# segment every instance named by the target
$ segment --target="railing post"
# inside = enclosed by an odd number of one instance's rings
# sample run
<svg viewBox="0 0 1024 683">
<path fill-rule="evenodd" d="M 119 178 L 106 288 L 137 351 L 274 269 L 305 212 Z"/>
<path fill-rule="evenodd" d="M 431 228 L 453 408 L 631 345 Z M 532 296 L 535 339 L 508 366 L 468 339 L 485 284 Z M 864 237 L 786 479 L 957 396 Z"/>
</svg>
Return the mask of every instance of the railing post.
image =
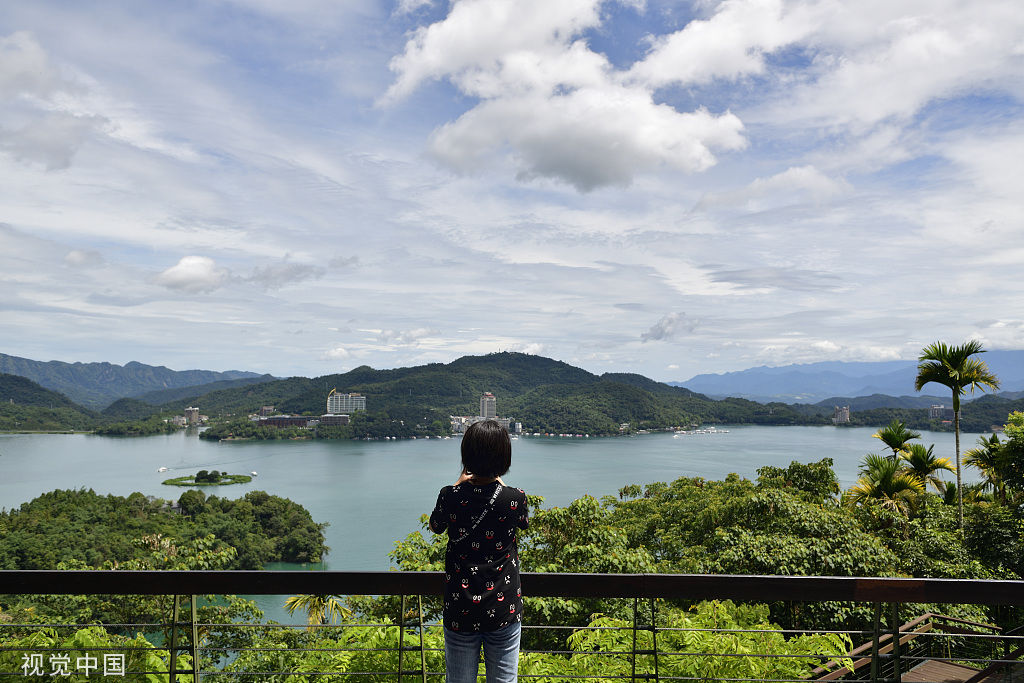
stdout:
<svg viewBox="0 0 1024 683">
<path fill-rule="evenodd" d="M 169 678 L 169 683 L 177 683 L 177 677 L 176 653 L 177 641 L 177 636 L 179 617 L 179 608 L 178 595 L 172 596 L 172 615 L 171 628 L 169 641 L 169 660 L 168 664 Z"/>
<path fill-rule="evenodd" d="M 656 634 L 657 630 L 656 623 L 656 598 L 652 596 L 651 599 L 651 620 L 652 646 L 654 661 L 654 678 L 655 682 L 659 681 L 658 656 L 658 650 Z"/>
<path fill-rule="evenodd" d="M 190 617 L 191 621 L 192 641 L 193 677 L 193 683 L 200 683 L 200 649 L 196 594 L 191 596 L 191 613 Z"/>
<path fill-rule="evenodd" d="M 406 607 L 406 596 L 403 594 L 400 601 L 400 610 L 398 622 L 399 633 L 398 650 L 398 683 L 402 681 L 403 662 L 404 640 L 404 622 Z"/>
<path fill-rule="evenodd" d="M 893 633 L 893 643 L 892 647 L 893 665 L 893 682 L 900 683 L 901 679 L 900 650 L 900 632 L 899 609 L 899 603 L 892 603 L 890 616 Z"/>
<path fill-rule="evenodd" d="M 879 643 L 881 635 L 881 617 L 882 607 L 881 603 L 874 603 L 873 633 L 872 646 L 870 679 L 872 683 L 877 683 L 879 679 Z"/>
<path fill-rule="evenodd" d="M 631 679 L 632 683 L 636 683 L 637 678 L 636 671 L 637 647 L 637 639 L 639 612 L 639 597 L 635 597 L 634 600 L 633 621 L 632 638 L 632 649 L 631 654 L 632 666 Z"/>
<path fill-rule="evenodd" d="M 423 619 L 422 595 L 417 595 L 418 605 L 419 632 L 421 661 L 421 675 L 422 683 L 427 683 L 427 677 L 425 655 L 424 624 Z"/>
</svg>

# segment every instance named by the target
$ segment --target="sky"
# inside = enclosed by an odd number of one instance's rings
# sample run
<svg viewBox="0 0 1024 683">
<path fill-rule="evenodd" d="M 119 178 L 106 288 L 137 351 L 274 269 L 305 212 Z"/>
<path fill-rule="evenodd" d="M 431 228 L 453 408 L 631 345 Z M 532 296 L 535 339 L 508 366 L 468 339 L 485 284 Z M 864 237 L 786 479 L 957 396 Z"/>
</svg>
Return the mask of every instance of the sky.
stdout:
<svg viewBox="0 0 1024 683">
<path fill-rule="evenodd" d="M 1024 349 L 1024 15 L 1017 0 L 695 0 L 248 0 L 77 2 L 37 0 L 6 4 L 0 24 L 0 352 L 37 360 L 139 362 L 178 369 L 241 370 L 316 377 L 357 367 L 396 368 L 505 350 L 549 356 L 596 372 L 638 372 L 664 382 L 761 365 L 911 359 L 931 341 L 977 339 L 992 349 Z"/>
</svg>

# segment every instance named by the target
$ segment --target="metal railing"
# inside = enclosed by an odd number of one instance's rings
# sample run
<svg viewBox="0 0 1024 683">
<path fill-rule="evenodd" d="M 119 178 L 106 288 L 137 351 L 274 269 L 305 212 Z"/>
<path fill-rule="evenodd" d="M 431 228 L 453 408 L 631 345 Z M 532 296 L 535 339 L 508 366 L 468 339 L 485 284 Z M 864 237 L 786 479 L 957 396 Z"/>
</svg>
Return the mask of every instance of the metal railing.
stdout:
<svg viewBox="0 0 1024 683">
<path fill-rule="evenodd" d="M 1021 659 L 1024 635 L 989 624 L 930 613 L 902 624 L 898 618 L 902 606 L 917 603 L 1024 606 L 1024 581 L 834 577 L 638 574 L 523 574 L 522 585 L 524 596 L 626 601 L 627 624 L 608 626 L 577 624 L 537 625 L 524 621 L 524 644 L 542 645 L 523 649 L 524 663 L 532 656 L 588 657 L 602 661 L 599 674 L 569 671 L 521 673 L 520 677 L 546 681 L 584 679 L 645 681 L 680 680 L 758 681 L 853 680 L 889 681 L 952 680 L 947 673 L 925 673 L 925 666 L 946 666 L 961 672 L 963 682 L 1024 681 Z M 0 623 L 0 662 L 5 653 L 24 656 L 59 652 L 58 665 L 72 651 L 99 675 L 99 657 L 125 654 L 119 677 L 157 676 L 172 683 L 199 683 L 203 680 L 340 681 L 349 676 L 398 683 L 437 681 L 444 673 L 439 624 L 430 622 L 423 598 L 443 594 L 443 573 L 431 572 L 151 571 L 0 571 L 0 595 L 96 595 L 173 596 L 166 622 L 105 624 L 107 632 L 144 632 L 153 644 L 92 646 L 78 642 L 60 651 L 61 631 L 84 628 L 87 624 Z M 776 629 L 680 628 L 663 623 L 658 605 L 683 601 L 722 600 L 763 603 L 856 603 L 873 606 L 871 628 L 838 630 L 804 628 Z M 216 623 L 200 620 L 200 596 L 225 595 L 354 595 L 395 596 L 395 619 L 380 622 L 307 625 L 260 623 Z M 693 651 L 685 645 L 687 637 L 708 632 L 724 635 L 723 643 L 740 634 L 778 634 L 787 639 L 809 634 L 832 634 L 865 644 L 837 657 L 837 653 L 740 652 L 725 645 L 712 652 Z M 711 673 L 713 662 L 796 658 L 822 665 L 796 677 L 743 676 L 736 673 Z M 552 631 L 563 635 L 602 630 L 623 633 L 622 649 L 550 647 Z M 289 647 L 224 646 L 209 642 L 210 634 L 246 628 L 260 634 L 279 633 Z M 345 663 L 341 668 L 310 669 L 267 665 L 261 670 L 236 668 L 240 656 L 272 663 L 311 654 Z M 361 648 L 338 638 L 359 629 L 376 629 L 381 638 Z M 0 669 L 0 680 L 32 680 L 27 666 L 14 670 Z M 30 637 L 47 629 L 52 646 L 41 648 Z M 687 658 L 698 664 L 682 676 L 673 663 Z M 351 669 L 354 661 L 388 665 L 369 670 Z M 28 645 L 10 646 L 13 634 L 29 639 Z"/>
</svg>

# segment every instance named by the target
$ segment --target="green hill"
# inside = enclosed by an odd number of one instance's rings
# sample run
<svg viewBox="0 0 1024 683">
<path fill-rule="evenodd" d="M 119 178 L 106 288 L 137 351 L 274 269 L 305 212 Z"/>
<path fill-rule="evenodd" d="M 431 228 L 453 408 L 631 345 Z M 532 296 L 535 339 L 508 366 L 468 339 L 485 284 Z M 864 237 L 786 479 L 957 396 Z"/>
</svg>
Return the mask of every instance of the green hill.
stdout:
<svg viewBox="0 0 1024 683">
<path fill-rule="evenodd" d="M 62 394 L 45 388 L 30 380 L 20 376 L 8 374 L 0 374 L 0 431 L 53 431 L 90 430 L 101 417 L 95 413 L 76 404 Z"/>
<path fill-rule="evenodd" d="M 192 385 L 176 388 L 151 391 L 132 397 L 139 401 L 152 406 L 156 406 L 184 399 L 196 399 L 213 392 L 225 389 L 240 387 L 274 381 L 275 377 L 269 374 L 264 375 L 216 381 L 197 385 Z"/>
<path fill-rule="evenodd" d="M 479 395 L 488 390 L 498 397 L 498 415 L 515 417 L 528 431 L 617 433 L 621 422 L 629 422 L 633 428 L 657 428 L 705 422 L 775 424 L 823 424 L 824 417 L 802 414 L 783 404 L 764 405 L 740 399 L 714 401 L 681 387 L 673 387 L 636 374 L 612 373 L 599 376 L 560 361 L 532 355 L 508 352 L 464 357 L 450 363 L 381 370 L 361 366 L 348 372 L 311 379 L 292 378 L 211 392 L 201 398 L 193 397 L 160 406 L 161 410 L 180 410 L 190 403 L 200 405 L 204 413 L 213 416 L 243 416 L 269 404 L 286 413 L 323 414 L 327 394 L 333 389 L 366 395 L 368 412 L 377 415 L 377 423 L 401 422 L 427 426 L 437 422 L 447 424 L 449 415 L 475 415 L 479 409 Z"/>
</svg>

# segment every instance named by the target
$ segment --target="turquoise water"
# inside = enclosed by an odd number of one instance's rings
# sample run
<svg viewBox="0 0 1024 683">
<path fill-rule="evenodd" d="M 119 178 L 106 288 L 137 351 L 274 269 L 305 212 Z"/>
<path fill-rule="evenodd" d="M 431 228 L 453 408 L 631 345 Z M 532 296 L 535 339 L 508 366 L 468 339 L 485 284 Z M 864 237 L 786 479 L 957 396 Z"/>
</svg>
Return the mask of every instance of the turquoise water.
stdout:
<svg viewBox="0 0 1024 683">
<path fill-rule="evenodd" d="M 387 570 L 393 542 L 418 529 L 420 515 L 429 511 L 441 486 L 453 482 L 459 473 L 459 440 L 228 442 L 209 442 L 182 433 L 138 438 L 115 438 L 86 435 L 0 435 L 0 507 L 9 509 L 53 489 L 91 488 L 99 493 L 125 496 L 135 491 L 164 498 L 177 498 L 184 489 L 161 485 L 164 479 L 205 469 L 260 473 L 248 484 L 206 488 L 207 493 L 236 498 L 251 490 L 262 490 L 302 503 L 317 522 L 328 522 L 327 543 L 332 548 L 324 563 L 306 569 Z M 762 465 L 786 466 L 793 460 L 808 462 L 830 456 L 843 487 L 854 483 L 859 463 L 866 452 L 884 452 L 884 445 L 872 436 L 873 428 L 731 426 L 728 433 L 675 437 L 669 433 L 590 439 L 525 437 L 513 442 L 513 466 L 504 481 L 545 498 L 545 506 L 564 505 L 581 495 L 615 495 L 621 486 L 693 476 L 719 480 L 732 471 L 752 480 Z M 935 445 L 937 454 L 953 457 L 953 434 L 924 432 L 922 442 Z M 274 618 L 283 619 L 278 599 L 260 598 L 260 604 Z M 961 434 L 961 449 L 973 447 L 979 435 Z M 972 469 L 963 469 L 967 481 L 978 479 Z M 300 568 L 295 565 L 279 565 L 275 568 Z"/>
</svg>

